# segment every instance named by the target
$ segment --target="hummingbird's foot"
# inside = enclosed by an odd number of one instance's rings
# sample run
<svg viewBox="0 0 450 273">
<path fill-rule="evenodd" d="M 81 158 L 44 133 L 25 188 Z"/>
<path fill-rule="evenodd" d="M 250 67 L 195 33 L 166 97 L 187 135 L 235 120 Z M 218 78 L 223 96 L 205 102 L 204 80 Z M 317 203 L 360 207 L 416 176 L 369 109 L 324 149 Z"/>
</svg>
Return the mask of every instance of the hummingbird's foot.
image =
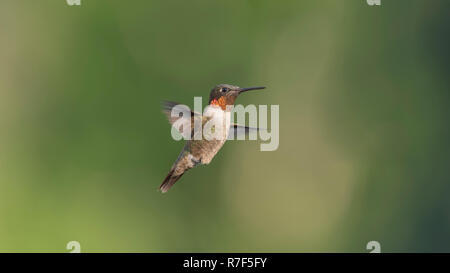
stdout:
<svg viewBox="0 0 450 273">
<path fill-rule="evenodd" d="M 193 165 L 189 167 L 191 168 L 198 166 L 196 165 L 202 164 L 202 160 L 201 156 L 200 159 L 198 159 L 191 154 L 189 153 L 187 158 L 189 159 L 187 160 L 190 160 L 192 164 Z"/>
<path fill-rule="evenodd" d="M 202 158 L 198 159 L 194 158 L 196 157 L 191 157 L 191 160 L 194 165 L 194 167 L 195 167 L 200 164 L 202 164 Z"/>
</svg>

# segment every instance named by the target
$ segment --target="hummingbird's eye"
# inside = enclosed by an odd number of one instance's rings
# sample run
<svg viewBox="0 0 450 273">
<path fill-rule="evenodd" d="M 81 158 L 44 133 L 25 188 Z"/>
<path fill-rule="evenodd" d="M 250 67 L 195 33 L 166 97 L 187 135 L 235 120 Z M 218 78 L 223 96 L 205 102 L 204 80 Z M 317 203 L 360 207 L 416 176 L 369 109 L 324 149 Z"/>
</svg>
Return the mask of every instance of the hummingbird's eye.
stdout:
<svg viewBox="0 0 450 273">
<path fill-rule="evenodd" d="M 225 87 L 223 87 L 222 89 L 221 87 L 221 92 L 226 92 L 229 90 Z"/>
</svg>

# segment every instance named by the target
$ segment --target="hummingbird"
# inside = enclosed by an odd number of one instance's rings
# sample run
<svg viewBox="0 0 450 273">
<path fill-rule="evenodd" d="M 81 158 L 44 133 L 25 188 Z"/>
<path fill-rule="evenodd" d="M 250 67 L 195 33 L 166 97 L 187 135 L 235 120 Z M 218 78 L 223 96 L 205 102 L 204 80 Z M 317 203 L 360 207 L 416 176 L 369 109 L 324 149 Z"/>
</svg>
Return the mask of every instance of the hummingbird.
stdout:
<svg viewBox="0 0 450 273">
<path fill-rule="evenodd" d="M 191 124 L 191 135 L 197 134 L 194 124 L 195 120 L 200 121 L 203 129 L 207 122 L 213 120 L 218 120 L 225 121 L 223 125 L 225 129 L 220 138 L 212 139 L 209 140 L 204 138 L 198 139 L 195 138 L 187 140 L 184 147 L 159 188 L 162 193 L 167 192 L 183 175 L 186 171 L 197 166 L 209 164 L 224 144 L 229 136 L 230 132 L 241 132 L 248 133 L 255 130 L 257 131 L 260 129 L 236 124 L 231 124 L 231 114 L 236 98 L 241 94 L 248 91 L 265 89 L 265 87 L 258 87 L 240 88 L 242 87 L 226 84 L 219 84 L 210 91 L 209 102 L 205 110 L 203 115 L 192 110 L 189 117 L 172 117 L 172 109 L 179 104 L 175 102 L 163 101 L 163 113 L 168 117 L 169 121 L 172 125 L 180 118 L 184 118 L 187 122 Z"/>
</svg>

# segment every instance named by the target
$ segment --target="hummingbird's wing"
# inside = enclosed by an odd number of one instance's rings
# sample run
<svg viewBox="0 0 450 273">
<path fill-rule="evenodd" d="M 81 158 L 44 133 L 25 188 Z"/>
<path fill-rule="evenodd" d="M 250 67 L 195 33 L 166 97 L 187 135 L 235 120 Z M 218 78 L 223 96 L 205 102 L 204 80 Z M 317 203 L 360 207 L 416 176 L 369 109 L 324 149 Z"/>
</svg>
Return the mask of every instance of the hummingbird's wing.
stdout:
<svg viewBox="0 0 450 273">
<path fill-rule="evenodd" d="M 233 123 L 230 127 L 230 131 L 228 135 L 228 139 L 235 139 L 240 136 L 244 136 L 247 137 L 247 136 L 255 134 L 260 131 L 266 129 L 261 129 L 257 127 L 253 127 L 245 126 Z"/>
<path fill-rule="evenodd" d="M 183 119 L 181 122 L 183 125 L 185 122 L 187 126 L 190 123 L 191 132 L 193 130 L 194 126 L 194 120 L 197 119 L 202 119 L 202 125 L 204 120 L 208 118 L 203 116 L 200 113 L 192 111 L 186 106 L 182 104 L 176 102 L 170 101 L 163 101 L 162 104 L 162 110 L 168 119 L 169 123 L 172 125 L 176 122 L 181 119 Z M 178 107 L 176 106 L 180 106 L 180 109 L 176 112 L 180 112 L 180 110 L 183 110 L 181 107 L 185 107 L 186 110 L 189 109 L 190 115 L 177 116 L 172 114 L 174 107 Z M 183 129 L 186 126 L 182 126 Z M 179 132 L 182 133 L 184 132 Z"/>
<path fill-rule="evenodd" d="M 174 107 L 179 106 L 184 106 L 183 104 L 171 101 L 163 101 L 162 104 L 162 109 L 163 113 L 167 116 L 168 119 L 171 124 L 175 123 L 180 117 L 172 116 L 172 111 Z M 191 115 L 191 118 L 194 118 L 196 116 L 201 116 L 201 114 L 193 111 L 190 111 Z M 188 118 L 186 117 L 182 116 L 184 117 L 182 118 Z"/>
</svg>

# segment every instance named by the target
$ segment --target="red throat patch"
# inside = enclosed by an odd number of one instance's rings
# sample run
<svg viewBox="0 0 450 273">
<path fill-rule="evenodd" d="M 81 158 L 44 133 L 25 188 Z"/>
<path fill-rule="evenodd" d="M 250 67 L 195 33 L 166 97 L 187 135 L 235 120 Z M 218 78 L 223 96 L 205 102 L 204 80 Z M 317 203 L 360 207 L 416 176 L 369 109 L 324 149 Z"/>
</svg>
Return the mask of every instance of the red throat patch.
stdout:
<svg viewBox="0 0 450 273">
<path fill-rule="evenodd" d="M 217 100 L 218 99 L 213 99 L 210 104 L 212 105 L 221 107 L 222 110 L 226 110 L 226 106 L 227 106 L 226 100 L 224 96 L 222 96 Z"/>
</svg>

